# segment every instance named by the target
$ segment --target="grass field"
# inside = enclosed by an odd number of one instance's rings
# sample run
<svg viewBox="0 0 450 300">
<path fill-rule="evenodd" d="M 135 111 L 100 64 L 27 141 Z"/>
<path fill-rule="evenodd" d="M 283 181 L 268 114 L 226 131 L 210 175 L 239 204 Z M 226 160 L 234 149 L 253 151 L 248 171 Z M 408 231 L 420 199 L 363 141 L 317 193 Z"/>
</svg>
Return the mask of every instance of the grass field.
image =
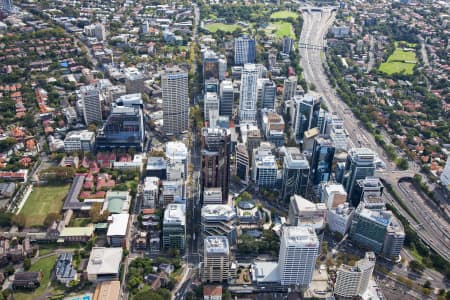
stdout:
<svg viewBox="0 0 450 300">
<path fill-rule="evenodd" d="M 268 24 L 270 25 L 266 28 L 266 32 L 270 35 L 274 33 L 276 37 L 280 38 L 284 36 L 288 36 L 294 39 L 295 39 L 295 35 L 292 24 L 288 22 L 278 21 L 280 22 L 275 22 Z"/>
<path fill-rule="evenodd" d="M 20 214 L 25 216 L 26 220 L 26 227 L 42 226 L 47 214 L 52 213 L 59 213 L 63 205 L 66 196 L 69 189 L 69 185 L 64 185 L 62 186 L 45 186 L 33 187 L 33 190 L 26 202 L 24 206 L 20 212 Z"/>
<path fill-rule="evenodd" d="M 405 51 L 402 49 L 397 47 L 399 43 L 395 42 L 396 48 L 393 53 L 389 56 L 388 60 L 380 65 L 379 70 L 389 75 L 397 73 L 404 73 L 408 75 L 412 75 L 415 64 L 417 63 L 417 59 L 415 51 Z M 415 44 L 408 44 L 408 46 L 412 48 L 415 47 Z"/>
<path fill-rule="evenodd" d="M 297 18 L 298 16 L 298 14 L 294 12 L 290 11 L 277 11 L 279 12 L 272 13 L 270 17 L 272 19 L 282 19 L 293 18 Z"/>
<path fill-rule="evenodd" d="M 220 30 L 224 32 L 232 32 L 239 28 L 241 28 L 242 27 L 236 24 L 232 24 L 216 23 L 211 23 L 204 26 L 204 28 L 208 31 L 214 33 Z"/>
<path fill-rule="evenodd" d="M 51 272 L 54 266 L 58 256 L 57 255 L 53 255 L 48 257 L 40 259 L 32 265 L 30 271 L 42 271 L 43 275 L 40 285 L 40 287 L 33 291 L 27 292 L 22 292 L 14 293 L 14 300 L 30 300 L 35 299 L 42 295 L 45 291 L 50 281 Z"/>
</svg>

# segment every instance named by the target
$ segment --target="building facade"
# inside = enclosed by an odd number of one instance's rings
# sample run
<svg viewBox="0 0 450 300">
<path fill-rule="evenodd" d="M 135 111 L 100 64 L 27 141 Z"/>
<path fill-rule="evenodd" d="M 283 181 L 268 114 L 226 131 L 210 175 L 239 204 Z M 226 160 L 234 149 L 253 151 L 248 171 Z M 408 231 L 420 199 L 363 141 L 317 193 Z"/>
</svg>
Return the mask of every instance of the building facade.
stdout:
<svg viewBox="0 0 450 300">
<path fill-rule="evenodd" d="M 163 130 L 166 135 L 176 135 L 185 132 L 189 130 L 189 106 L 188 83 L 188 73 L 183 71 L 169 70 L 166 74 L 162 75 L 162 87 L 163 109 Z"/>
<path fill-rule="evenodd" d="M 204 239 L 204 254 L 202 270 L 202 281 L 209 283 L 217 283 L 228 282 L 230 275 L 230 251 L 227 237 L 221 236 L 209 236 Z"/>
<path fill-rule="evenodd" d="M 234 64 L 237 65 L 243 65 L 247 63 L 254 63 L 255 61 L 256 49 L 256 42 L 254 39 L 247 36 L 241 36 L 243 37 L 236 38 L 234 44 Z"/>
<path fill-rule="evenodd" d="M 287 147 L 285 155 L 283 161 L 283 172 L 282 197 L 285 202 L 289 202 L 291 196 L 295 194 L 305 196 L 306 194 L 309 182 L 309 175 L 310 169 L 309 164 L 305 157 L 301 154 L 299 149 L 292 147 Z"/>
<path fill-rule="evenodd" d="M 257 87 L 258 71 L 255 64 L 245 64 L 242 72 L 241 79 L 240 96 L 239 119 L 240 123 L 251 123 L 256 121 L 257 105 Z"/>
</svg>

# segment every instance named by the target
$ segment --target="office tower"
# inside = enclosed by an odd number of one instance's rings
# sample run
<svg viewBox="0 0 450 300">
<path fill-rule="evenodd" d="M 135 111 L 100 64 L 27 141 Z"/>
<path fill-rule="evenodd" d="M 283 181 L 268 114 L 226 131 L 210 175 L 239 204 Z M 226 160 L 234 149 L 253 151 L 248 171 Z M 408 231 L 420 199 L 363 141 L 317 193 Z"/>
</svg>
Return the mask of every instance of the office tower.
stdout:
<svg viewBox="0 0 450 300">
<path fill-rule="evenodd" d="M 323 182 L 329 181 L 331 178 L 333 162 L 335 151 L 335 147 L 333 143 L 330 139 L 326 139 L 322 137 L 317 137 L 314 142 L 311 161 L 311 179 L 313 184 L 317 185 Z"/>
<path fill-rule="evenodd" d="M 247 183 L 248 182 L 249 174 L 250 163 L 249 156 L 247 149 L 247 147 L 242 143 L 238 143 L 235 148 L 236 156 L 236 176 L 237 176 L 243 181 Z"/>
<path fill-rule="evenodd" d="M 93 123 L 98 124 L 102 124 L 101 98 L 100 91 L 96 86 L 92 85 L 88 85 L 80 87 L 80 95 L 82 100 L 83 106 L 84 120 L 86 125 Z"/>
<path fill-rule="evenodd" d="M 357 180 L 366 178 L 367 177 L 374 176 L 375 171 L 375 167 L 376 154 L 371 150 L 367 148 L 354 148 L 349 151 L 345 165 L 345 168 L 343 178 L 343 184 L 345 188 L 350 199 L 351 200 Z"/>
<path fill-rule="evenodd" d="M 280 244 L 279 259 L 278 263 L 279 267 L 281 285 L 296 285 L 304 288 L 308 287 L 311 282 L 320 244 L 316 234 L 313 228 L 306 226 L 287 226 L 283 228 Z"/>
<path fill-rule="evenodd" d="M 290 54 L 291 51 L 294 43 L 293 39 L 287 36 L 284 36 L 282 41 L 283 43 L 282 52 L 286 54 Z"/>
<path fill-rule="evenodd" d="M 216 235 L 224 236 L 228 239 L 231 245 L 234 245 L 237 241 L 237 229 L 236 225 L 237 219 L 236 209 L 228 205 L 203 205 L 201 212 L 201 227 L 203 238 L 210 236 L 218 236 Z"/>
<path fill-rule="evenodd" d="M 93 152 L 95 147 L 95 133 L 87 130 L 80 131 L 72 131 L 68 132 L 64 140 L 64 148 L 65 152 Z"/>
<path fill-rule="evenodd" d="M 142 204 L 144 208 L 156 208 L 158 207 L 159 197 L 159 181 L 160 181 L 158 177 L 146 177 L 144 182 L 143 193 L 143 202 Z"/>
<path fill-rule="evenodd" d="M 179 249 L 182 253 L 185 247 L 186 233 L 186 209 L 185 204 L 169 204 L 164 212 L 163 223 L 163 248 L 166 249 L 170 248 Z"/>
<path fill-rule="evenodd" d="M 261 120 L 262 130 L 266 140 L 272 143 L 277 147 L 281 147 L 285 142 L 284 136 L 285 124 L 284 120 L 281 115 L 277 114 L 273 110 L 263 109 L 261 111 Z"/>
<path fill-rule="evenodd" d="M 443 185 L 443 186 L 447 188 L 447 190 L 450 190 L 450 157 L 448 157 L 443 171 L 440 177 L 441 181 Z"/>
<path fill-rule="evenodd" d="M 205 80 L 204 88 L 204 92 L 207 93 L 207 92 L 214 93 L 219 93 L 219 81 L 216 79 L 212 78 Z"/>
<path fill-rule="evenodd" d="M 348 202 L 342 203 L 344 204 L 340 204 L 335 208 L 329 208 L 327 217 L 328 229 L 332 232 L 337 232 L 343 236 L 346 234 L 350 227 L 354 211 L 354 208 L 349 206 Z"/>
<path fill-rule="evenodd" d="M 168 165 L 179 165 L 183 166 L 181 167 L 183 174 L 182 178 L 186 181 L 188 170 L 188 156 L 189 154 L 187 146 L 182 142 L 177 141 L 173 141 L 171 142 L 167 142 L 165 146 L 165 155 L 167 159 L 168 163 Z"/>
<path fill-rule="evenodd" d="M 256 49 L 256 44 L 255 40 L 244 35 L 244 36 L 235 39 L 234 46 L 234 64 L 237 65 L 243 65 L 249 63 L 254 63 L 255 59 Z"/>
<path fill-rule="evenodd" d="M 125 79 L 125 84 L 127 93 L 131 94 L 136 93 L 145 93 L 146 91 L 145 83 L 146 77 L 143 73 L 136 68 L 134 67 L 128 67 L 130 68 L 125 68 L 123 72 Z"/>
<path fill-rule="evenodd" d="M 295 138 L 296 142 L 299 143 L 303 140 L 304 132 L 312 128 L 317 127 L 320 107 L 321 98 L 311 95 L 305 95 L 303 96 L 295 96 L 296 110 L 296 114 L 294 126 Z"/>
<path fill-rule="evenodd" d="M 350 229 L 350 237 L 354 242 L 375 252 L 376 253 L 380 253 L 389 258 L 397 258 L 400 254 L 405 238 L 405 233 L 401 222 L 394 216 L 392 212 L 387 210 L 384 206 L 380 208 L 379 205 L 373 206 L 369 203 L 361 202 L 355 211 Z"/>
<path fill-rule="evenodd" d="M 203 78 L 204 82 L 209 79 L 219 79 L 219 58 L 215 52 L 211 50 L 208 50 L 203 53 Z"/>
<path fill-rule="evenodd" d="M 210 112 L 219 112 L 219 99 L 216 93 L 208 92 L 207 92 L 204 98 L 204 120 L 208 122 L 210 121 Z"/>
<path fill-rule="evenodd" d="M 331 182 L 323 182 L 322 187 L 321 202 L 325 204 L 328 209 L 335 208 L 339 206 L 340 204 L 344 204 L 346 202 L 347 198 L 347 193 L 342 185 L 342 184 L 335 183 Z"/>
<path fill-rule="evenodd" d="M 106 32 L 104 24 L 101 23 L 97 23 L 95 26 L 95 35 L 98 41 L 104 41 L 106 38 Z"/>
<path fill-rule="evenodd" d="M 228 240 L 225 236 L 211 236 L 204 239 L 204 254 L 202 270 L 202 281 L 210 283 L 213 282 L 227 282 L 230 276 L 230 252 Z"/>
<path fill-rule="evenodd" d="M 225 56 L 224 55 L 220 55 L 219 58 L 219 78 L 217 78 L 221 81 L 225 79 L 225 77 L 227 70 L 227 61 Z"/>
<path fill-rule="evenodd" d="M 167 162 L 164 157 L 153 156 L 149 156 L 147 159 L 146 172 L 146 176 L 151 177 L 157 177 L 161 180 L 166 180 L 167 178 Z"/>
<path fill-rule="evenodd" d="M 222 200 L 224 204 L 228 201 L 229 181 L 230 153 L 230 148 L 231 136 L 228 129 L 216 128 L 202 128 L 202 148 L 201 152 L 202 158 L 201 181 L 202 185 L 202 193 L 205 188 L 214 187 L 222 188 Z"/>
<path fill-rule="evenodd" d="M 211 188 L 205 188 L 203 194 L 203 205 L 220 204 L 222 204 L 223 203 L 222 198 L 222 192 L 221 188 L 209 187 Z"/>
<path fill-rule="evenodd" d="M 239 117 L 240 123 L 251 123 L 256 121 L 257 101 L 257 81 L 258 77 L 257 70 L 254 64 L 245 64 L 243 69 L 241 78 L 240 97 L 240 111 Z"/>
<path fill-rule="evenodd" d="M 276 90 L 276 86 L 274 82 L 268 79 L 266 79 L 262 81 L 261 94 L 260 108 L 274 109 L 275 107 Z"/>
<path fill-rule="evenodd" d="M 304 132 L 303 142 L 302 147 L 302 152 L 309 158 L 311 158 L 314 146 L 315 140 L 316 138 L 320 136 L 319 128 L 315 127 Z"/>
<path fill-rule="evenodd" d="M 347 299 L 352 299 L 363 295 L 367 289 L 374 269 L 375 265 L 376 258 L 374 252 L 366 252 L 365 257 L 357 262 L 356 266 L 342 265 L 339 268 L 336 274 L 336 280 L 334 290 L 336 296 L 341 297 Z"/>
<path fill-rule="evenodd" d="M 253 157 L 253 150 L 260 146 L 261 142 L 262 142 L 262 138 L 260 130 L 257 127 L 247 131 L 247 147 L 250 159 L 250 163 L 252 163 Z M 242 131 L 242 126 L 241 129 Z"/>
<path fill-rule="evenodd" d="M 183 203 L 185 200 L 185 188 L 184 182 L 181 178 L 177 180 L 165 180 L 161 181 L 161 190 L 159 203 L 162 207 L 166 207 L 172 203 Z"/>
<path fill-rule="evenodd" d="M 283 100 L 285 101 L 290 100 L 294 97 L 297 86 L 297 76 L 290 76 L 284 80 L 283 91 Z"/>
<path fill-rule="evenodd" d="M 320 109 L 319 112 L 318 116 L 318 120 L 317 127 L 319 131 L 322 135 L 326 134 L 326 131 L 328 127 L 328 123 L 331 122 L 331 119 L 327 111 L 323 109 Z"/>
<path fill-rule="evenodd" d="M 278 168 L 277 163 L 275 157 L 272 153 L 272 147 L 267 147 L 271 143 L 262 143 L 261 146 L 253 150 L 252 178 L 252 179 L 258 186 L 267 188 L 271 188 L 275 186 L 277 178 Z"/>
<path fill-rule="evenodd" d="M 314 203 L 310 201 L 299 195 L 295 195 L 295 194 L 290 197 L 288 216 L 288 223 L 292 226 L 309 226 L 315 230 L 321 230 L 325 228 L 327 217 L 327 209 L 324 203 Z"/>
<path fill-rule="evenodd" d="M 188 84 L 188 73 L 183 71 L 176 71 L 172 69 L 162 76 L 162 87 L 163 109 L 163 129 L 165 134 L 172 135 L 180 134 L 189 130 L 189 107 Z"/>
<path fill-rule="evenodd" d="M 367 178 L 357 180 L 354 188 L 354 192 L 350 195 L 349 200 L 353 207 L 357 207 L 362 200 L 365 196 L 370 195 L 381 197 L 383 192 L 384 187 L 381 181 L 378 177 L 365 177 Z"/>
<path fill-rule="evenodd" d="M 13 1 L 11 0 L 1 0 L 0 5 L 0 10 L 2 10 L 8 13 L 12 12 L 13 10 Z"/>
<path fill-rule="evenodd" d="M 223 80 L 220 86 L 220 116 L 226 116 L 231 117 L 233 112 L 234 94 L 234 88 L 232 82 L 229 80 Z"/>
<path fill-rule="evenodd" d="M 310 167 L 308 162 L 302 154 L 301 154 L 299 149 L 294 147 L 287 147 L 283 161 L 283 181 L 282 193 L 283 201 L 287 202 L 290 201 L 290 197 L 294 194 L 305 196 L 308 187 Z"/>
<path fill-rule="evenodd" d="M 344 127 L 344 123 L 342 119 L 338 118 L 335 116 L 333 116 L 331 122 L 328 127 L 329 129 L 327 133 L 330 137 L 330 139 L 334 142 L 336 149 L 336 151 L 340 152 L 341 151 L 347 151 L 348 143 L 348 136 L 347 132 Z"/>
<path fill-rule="evenodd" d="M 107 150 L 119 148 L 134 148 L 140 151 L 143 151 L 145 134 L 143 113 L 142 109 L 134 107 L 118 106 L 113 106 L 111 113 L 98 133 L 97 138 L 97 149 Z"/>
<path fill-rule="evenodd" d="M 255 64 L 258 74 L 258 79 L 265 79 L 267 77 L 267 73 L 268 71 L 265 65 L 261 64 Z"/>
</svg>

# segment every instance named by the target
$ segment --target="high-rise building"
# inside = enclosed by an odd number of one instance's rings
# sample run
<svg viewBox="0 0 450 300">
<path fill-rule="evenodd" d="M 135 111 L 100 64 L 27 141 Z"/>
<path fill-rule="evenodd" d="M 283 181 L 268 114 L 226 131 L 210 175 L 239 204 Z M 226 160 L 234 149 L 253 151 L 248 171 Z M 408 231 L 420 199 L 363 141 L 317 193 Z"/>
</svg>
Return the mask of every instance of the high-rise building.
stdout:
<svg viewBox="0 0 450 300">
<path fill-rule="evenodd" d="M 448 157 L 443 171 L 440 177 L 441 181 L 443 185 L 443 186 L 447 188 L 447 190 L 450 190 L 450 157 Z"/>
<path fill-rule="evenodd" d="M 103 149 L 105 150 L 121 148 L 134 148 L 140 151 L 142 151 L 144 145 L 145 131 L 143 113 L 142 108 L 121 106 L 113 106 L 111 113 L 102 127 L 99 131 L 97 137 L 97 149 Z"/>
<path fill-rule="evenodd" d="M 202 270 L 202 281 L 210 283 L 213 282 L 228 282 L 230 275 L 230 252 L 228 240 L 225 236 L 209 236 L 204 239 L 204 254 Z"/>
<path fill-rule="evenodd" d="M 331 179 L 333 160 L 335 152 L 335 147 L 332 141 L 328 139 L 321 137 L 316 137 L 314 143 L 311 161 L 311 179 L 313 184 L 317 185 L 323 182 L 329 181 Z"/>
<path fill-rule="evenodd" d="M 146 89 L 145 84 L 146 77 L 144 73 L 139 70 L 135 67 L 130 67 L 124 69 L 123 73 L 125 77 L 125 84 L 127 93 L 131 94 L 136 93 L 144 93 Z"/>
<path fill-rule="evenodd" d="M 290 201 L 290 197 L 295 194 L 305 196 L 308 187 L 310 167 L 308 162 L 302 154 L 301 154 L 299 149 L 294 147 L 287 147 L 285 153 L 283 161 L 283 174 L 282 195 L 283 199 L 286 203 Z"/>
<path fill-rule="evenodd" d="M 251 123 L 256 121 L 257 103 L 257 85 L 258 73 L 255 64 L 245 64 L 243 69 L 241 78 L 240 97 L 240 106 L 239 117 L 240 123 Z"/>
<path fill-rule="evenodd" d="M 295 97 L 294 96 L 296 91 L 297 85 L 297 80 L 298 80 L 297 76 L 290 76 L 284 80 L 283 91 L 283 100 L 285 101 L 290 100 Z"/>
<path fill-rule="evenodd" d="M 275 107 L 276 90 L 276 86 L 274 82 L 273 81 L 268 79 L 264 79 L 261 84 L 261 93 L 260 108 L 274 109 Z"/>
<path fill-rule="evenodd" d="M 142 203 L 144 208 L 156 208 L 158 207 L 159 195 L 159 181 L 160 181 L 158 177 L 146 177 L 144 182 L 143 193 L 143 203 Z"/>
<path fill-rule="evenodd" d="M 100 23 L 97 23 L 95 26 L 95 35 L 98 41 L 104 41 L 106 38 L 106 30 L 104 24 Z"/>
<path fill-rule="evenodd" d="M 375 153 L 371 150 L 367 148 L 354 148 L 349 151 L 346 162 L 345 167 L 343 179 L 343 184 L 347 192 L 349 198 L 351 199 L 357 180 L 366 178 L 367 177 L 374 176 L 376 166 L 375 162 L 377 157 Z"/>
<path fill-rule="evenodd" d="M 211 92 L 207 92 L 204 98 L 204 120 L 209 122 L 210 120 L 210 113 L 217 112 L 218 114 L 219 110 L 219 98 L 217 94 Z M 213 126 L 216 124 L 210 124 Z"/>
<path fill-rule="evenodd" d="M 83 111 L 85 124 L 88 125 L 92 123 L 101 124 L 102 122 L 101 98 L 100 90 L 94 85 L 87 85 L 80 88 L 80 95 L 82 100 L 83 106 Z"/>
<path fill-rule="evenodd" d="M 281 147 L 285 142 L 284 136 L 285 124 L 283 117 L 275 112 L 274 110 L 262 109 L 261 112 L 261 120 L 262 130 L 266 140 L 272 143 L 277 147 Z"/>
<path fill-rule="evenodd" d="M 328 229 L 332 232 L 337 232 L 343 236 L 346 234 L 350 227 L 354 211 L 354 208 L 349 206 L 348 201 L 343 204 L 339 204 L 336 208 L 329 208 L 327 217 Z"/>
<path fill-rule="evenodd" d="M 321 202 L 325 204 L 328 209 L 335 208 L 339 206 L 340 204 L 344 204 L 346 202 L 347 198 L 347 193 L 342 185 L 342 184 L 335 183 L 331 182 L 324 182 L 322 185 Z"/>
<path fill-rule="evenodd" d="M 183 71 L 176 71 L 172 69 L 162 76 L 162 87 L 163 109 L 163 129 L 165 134 L 172 135 L 180 134 L 189 130 L 189 107 L 188 84 L 188 73 Z"/>
<path fill-rule="evenodd" d="M 219 78 L 217 78 L 221 81 L 225 79 L 225 77 L 227 70 L 227 61 L 225 56 L 224 55 L 220 55 L 219 58 Z"/>
<path fill-rule="evenodd" d="M 343 151 L 347 151 L 348 143 L 348 134 L 343 124 L 344 124 L 343 120 L 334 116 L 333 117 L 328 127 L 327 134 L 328 134 L 335 145 L 336 149 L 336 151 L 340 152 Z"/>
<path fill-rule="evenodd" d="M 327 217 L 327 209 L 324 203 L 314 203 L 308 200 L 301 196 L 293 194 L 290 199 L 288 215 L 288 223 L 293 226 L 306 226 L 304 225 L 310 226 L 315 230 L 319 231 L 325 228 Z"/>
<path fill-rule="evenodd" d="M 228 239 L 231 245 L 236 244 L 237 240 L 237 226 L 236 228 L 237 215 L 235 209 L 228 205 L 203 205 L 201 212 L 201 226 L 203 238 L 210 236 L 218 236 L 216 235 L 224 236 Z"/>
<path fill-rule="evenodd" d="M 228 201 L 229 181 L 230 157 L 230 150 L 231 136 L 229 130 L 221 128 L 202 128 L 202 148 L 201 152 L 202 158 L 201 181 L 202 191 L 203 192 L 205 188 L 212 187 L 218 187 L 222 189 L 222 200 L 224 204 Z"/>
<path fill-rule="evenodd" d="M 87 130 L 80 131 L 72 131 L 68 132 L 64 140 L 64 150 L 67 152 L 93 152 L 95 147 L 95 133 Z"/>
<path fill-rule="evenodd" d="M 203 78 L 204 82 L 209 79 L 219 79 L 219 58 L 215 52 L 211 50 L 208 50 L 203 53 Z"/>
<path fill-rule="evenodd" d="M 235 39 L 234 46 L 234 64 L 237 65 L 243 65 L 247 63 L 254 63 L 255 61 L 256 49 L 256 44 L 255 40 L 244 35 L 244 36 Z"/>
<path fill-rule="evenodd" d="M 185 247 L 186 233 L 186 209 L 185 204 L 169 204 L 164 212 L 163 223 L 163 249 L 173 248 L 178 249 L 183 252 Z"/>
<path fill-rule="evenodd" d="M 345 299 L 352 299 L 356 297 L 361 296 L 364 294 L 368 287 L 375 265 L 376 258 L 374 252 L 367 252 L 364 258 L 360 260 L 356 263 L 356 266 L 342 265 L 339 268 L 336 275 L 336 280 L 334 290 L 336 296 L 341 297 Z"/>
<path fill-rule="evenodd" d="M 316 234 L 313 228 L 306 226 L 287 226 L 283 228 L 280 244 L 279 258 L 278 262 L 281 282 L 281 285 L 295 285 L 306 288 L 311 282 L 320 244 Z"/>
<path fill-rule="evenodd" d="M 231 117 L 233 112 L 234 96 L 234 89 L 232 81 L 228 80 L 223 80 L 220 86 L 220 110 L 219 112 L 220 116 L 226 116 Z"/>
<path fill-rule="evenodd" d="M 8 13 L 12 12 L 13 10 L 13 1 L 11 0 L 1 0 L 0 3 L 0 10 L 4 11 Z"/>
<path fill-rule="evenodd" d="M 181 167 L 183 174 L 181 177 L 185 180 L 187 179 L 188 169 L 188 156 L 189 154 L 187 146 L 183 142 L 177 141 L 166 142 L 165 148 L 165 152 L 168 163 L 168 173 L 171 166 L 176 165 L 181 165 Z"/>
<path fill-rule="evenodd" d="M 320 108 L 321 98 L 311 95 L 307 95 L 301 96 L 295 96 L 296 110 L 296 115 L 294 125 L 293 123 L 295 138 L 296 142 L 299 143 L 303 140 L 304 132 L 310 129 L 318 126 L 318 120 Z"/>
<path fill-rule="evenodd" d="M 349 198 L 349 202 L 351 203 L 353 207 L 357 207 L 362 200 L 363 200 L 364 196 L 371 195 L 381 197 L 383 192 L 384 186 L 381 181 L 378 177 L 365 177 L 367 178 L 357 180 L 354 189 L 354 191 Z"/>
<path fill-rule="evenodd" d="M 262 143 L 261 146 L 253 150 L 252 178 L 252 179 L 258 186 L 263 187 L 270 188 L 275 186 L 277 178 L 278 168 L 277 163 L 275 157 L 272 153 L 272 147 L 267 147 L 271 143 Z"/>
<path fill-rule="evenodd" d="M 238 143 L 235 148 L 236 156 L 236 176 L 238 176 L 242 181 L 247 182 L 248 182 L 249 176 L 250 160 L 247 148 L 244 143 Z"/>
<path fill-rule="evenodd" d="M 282 52 L 286 54 L 290 54 L 291 51 L 294 43 L 294 40 L 291 38 L 287 36 L 284 36 L 283 39 L 283 45 Z"/>
</svg>

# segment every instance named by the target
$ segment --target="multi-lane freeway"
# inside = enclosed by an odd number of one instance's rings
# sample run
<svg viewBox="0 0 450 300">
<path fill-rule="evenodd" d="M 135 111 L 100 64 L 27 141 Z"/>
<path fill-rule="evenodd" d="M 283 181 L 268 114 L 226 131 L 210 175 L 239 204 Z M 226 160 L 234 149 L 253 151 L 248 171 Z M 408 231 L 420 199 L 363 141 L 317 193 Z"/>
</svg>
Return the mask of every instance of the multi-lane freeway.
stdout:
<svg viewBox="0 0 450 300">
<path fill-rule="evenodd" d="M 404 204 L 419 222 L 415 222 L 400 206 L 399 212 L 406 214 L 407 219 L 411 221 L 412 225 L 416 225 L 416 229 L 419 235 L 428 245 L 445 258 L 450 260 L 450 240 L 445 234 L 449 229 L 449 224 L 437 207 L 431 205 L 428 200 L 414 193 L 411 187 L 406 188 L 397 182 L 400 177 L 411 177 L 421 169 L 415 162 L 410 162 L 409 170 L 401 172 L 397 171 L 394 163 L 388 159 L 384 150 L 375 141 L 373 137 L 355 117 L 349 108 L 337 95 L 335 90 L 331 87 L 324 69 L 325 55 L 321 49 L 326 45 L 324 38 L 335 18 L 335 8 L 329 8 L 313 9 L 309 8 L 303 10 L 303 27 L 299 43 L 300 61 L 305 79 L 310 86 L 314 85 L 315 91 L 322 96 L 324 102 L 328 109 L 342 119 L 349 136 L 349 147 L 367 147 L 376 152 L 379 158 L 385 162 L 386 166 L 383 170 L 378 170 L 377 175 L 386 180 L 401 197 L 405 199 Z M 304 45 L 316 45 L 310 47 Z"/>
</svg>

